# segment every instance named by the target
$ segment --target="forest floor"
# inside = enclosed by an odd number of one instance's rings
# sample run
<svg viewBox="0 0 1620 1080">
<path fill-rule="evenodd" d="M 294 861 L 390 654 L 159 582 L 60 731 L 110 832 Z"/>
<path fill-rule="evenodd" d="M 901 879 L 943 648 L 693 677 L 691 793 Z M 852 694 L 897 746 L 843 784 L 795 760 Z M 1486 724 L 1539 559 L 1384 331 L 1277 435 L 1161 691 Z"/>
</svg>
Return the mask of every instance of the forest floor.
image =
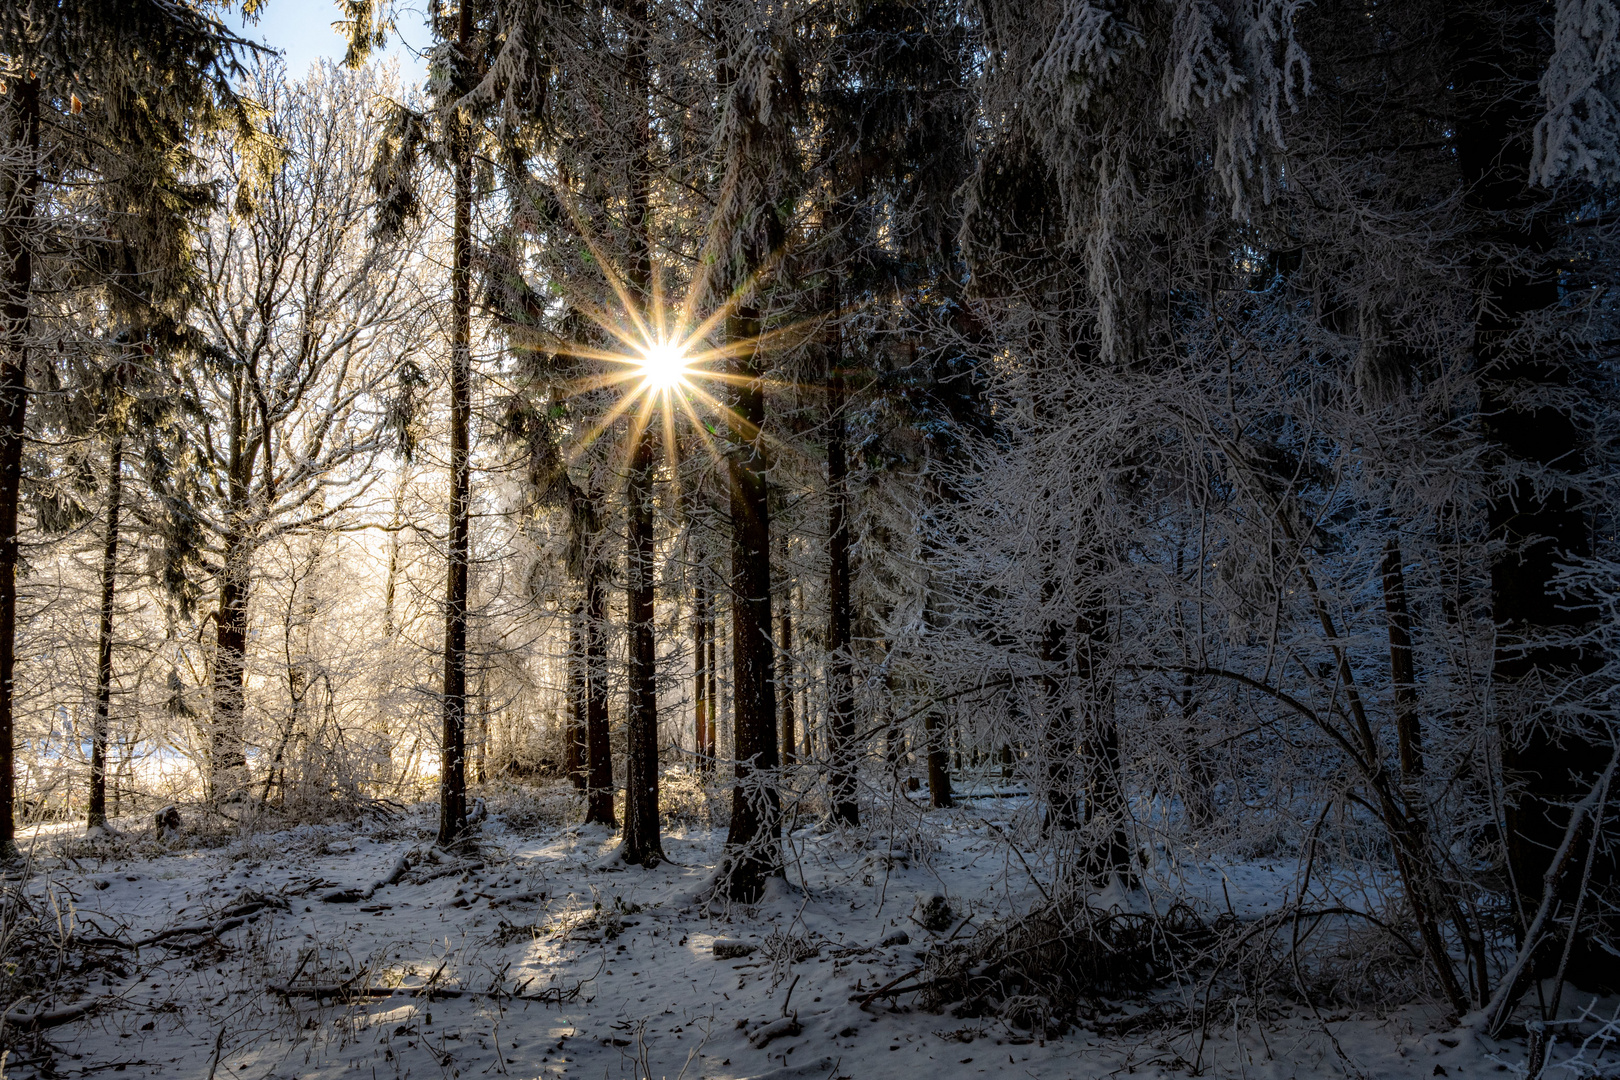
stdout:
<svg viewBox="0 0 1620 1080">
<path fill-rule="evenodd" d="M 911 919 L 918 896 L 945 895 L 956 917 L 980 924 L 1030 901 L 1033 880 L 1004 839 L 1013 800 L 988 800 L 925 816 L 926 838 L 793 832 L 791 871 L 755 906 L 708 914 L 694 901 L 717 861 L 723 830 L 673 828 L 663 840 L 670 861 L 652 871 L 622 865 L 609 830 L 550 823 L 494 796 L 476 857 L 420 861 L 388 885 L 406 853 L 429 851 L 429 807 L 362 825 L 304 826 L 215 846 L 96 845 L 38 834 L 33 878 L 82 936 L 99 933 L 133 941 L 170 933 L 127 955 L 122 974 L 98 969 L 81 993 L 101 1003 L 90 1016 L 46 1030 L 58 1075 L 187 1078 L 662 1078 L 666 1080 L 995 1077 L 1081 1078 L 1187 1076 L 1194 1061 L 1207 1075 L 1255 1077 L 1512 1075 L 1522 1049 L 1445 1035 L 1439 1009 L 1329 1013 L 1232 997 L 1203 1023 L 1168 1023 L 1183 990 L 1114 1004 L 1110 1022 L 1048 1038 L 991 1020 L 963 1020 L 868 995 L 913 973 L 932 934 Z M 1287 896 L 1294 868 L 1258 860 L 1208 869 L 1204 883 L 1239 919 L 1252 919 Z M 0 1076 L 34 1075 L 39 1058 L 19 1046 Z M 24 1003 L 23 1012 L 63 1007 L 61 1000 Z"/>
</svg>

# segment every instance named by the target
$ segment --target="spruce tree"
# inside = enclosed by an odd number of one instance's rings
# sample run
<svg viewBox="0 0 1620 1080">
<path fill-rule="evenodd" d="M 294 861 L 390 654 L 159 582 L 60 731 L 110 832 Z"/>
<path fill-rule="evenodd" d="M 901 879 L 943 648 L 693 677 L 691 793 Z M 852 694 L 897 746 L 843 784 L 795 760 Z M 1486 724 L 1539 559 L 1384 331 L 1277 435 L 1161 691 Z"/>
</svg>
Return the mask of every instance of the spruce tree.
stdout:
<svg viewBox="0 0 1620 1080">
<path fill-rule="evenodd" d="M 450 474 L 445 583 L 438 842 L 452 848 L 468 841 L 466 763 L 468 582 L 470 551 L 471 446 L 472 396 L 473 213 L 476 193 L 474 156 L 483 142 L 482 109 L 471 93 L 488 72 L 501 47 L 492 28 L 489 5 L 463 0 L 451 12 L 435 7 L 428 18 L 434 38 L 442 47 L 429 87 L 433 103 L 426 115 L 397 104 L 388 120 L 382 149 L 377 158 L 372 181 L 384 200 L 378 226 L 388 235 L 420 211 L 414 171 L 425 148 L 449 175 L 451 184 L 450 397 Z M 345 63 L 356 66 L 385 44 L 394 16 L 369 0 L 342 0 L 351 37 Z"/>
<path fill-rule="evenodd" d="M 19 510 L 33 345 L 43 332 L 35 292 L 48 280 L 52 289 L 96 289 L 115 316 L 141 326 L 178 326 L 193 296 L 190 251 L 196 216 L 213 203 L 213 191 L 194 179 L 199 136 L 230 127 L 253 145 L 251 105 L 232 88 L 248 44 L 230 33 L 202 4 L 141 1 L 111 5 L 88 0 L 64 4 L 19 0 L 0 11 L 0 44 L 4 142 L 0 152 L 0 269 L 3 273 L 0 357 L 0 855 L 14 853 L 13 722 Z M 76 213 L 94 218 L 70 238 L 44 235 L 59 220 L 46 206 L 71 191 Z"/>
</svg>

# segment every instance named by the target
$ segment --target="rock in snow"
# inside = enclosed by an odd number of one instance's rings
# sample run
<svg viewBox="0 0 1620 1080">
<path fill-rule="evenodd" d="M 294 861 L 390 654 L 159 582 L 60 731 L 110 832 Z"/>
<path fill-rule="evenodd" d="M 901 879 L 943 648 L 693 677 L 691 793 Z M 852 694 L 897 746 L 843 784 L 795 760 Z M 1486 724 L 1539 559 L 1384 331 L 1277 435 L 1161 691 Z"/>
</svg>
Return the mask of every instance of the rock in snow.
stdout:
<svg viewBox="0 0 1620 1080">
<path fill-rule="evenodd" d="M 719 960 L 732 959 L 748 956 L 757 950 L 757 945 L 742 941 L 726 938 L 716 938 L 713 943 L 713 953 L 715 958 Z"/>
</svg>

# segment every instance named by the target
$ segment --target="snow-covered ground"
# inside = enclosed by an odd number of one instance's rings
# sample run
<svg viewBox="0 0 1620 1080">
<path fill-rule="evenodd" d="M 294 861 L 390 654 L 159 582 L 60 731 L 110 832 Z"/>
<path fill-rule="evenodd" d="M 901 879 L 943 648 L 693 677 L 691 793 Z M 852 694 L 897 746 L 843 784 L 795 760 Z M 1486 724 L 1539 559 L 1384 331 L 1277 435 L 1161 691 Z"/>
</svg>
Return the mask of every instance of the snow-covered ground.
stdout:
<svg viewBox="0 0 1620 1080">
<path fill-rule="evenodd" d="M 51 879 L 81 934 L 103 933 L 138 940 L 178 927 L 222 927 L 217 936 L 186 932 L 143 947 L 123 978 L 98 978 L 88 989 L 106 1001 L 91 1017 L 51 1029 L 60 1075 L 243 1078 L 389 1077 L 834 1078 L 1185 1076 L 1194 1060 L 1210 1075 L 1252 1077 L 1506 1075 L 1522 1053 L 1435 1030 L 1440 1013 L 1413 1008 L 1386 1015 L 1331 1013 L 1229 997 L 1204 1027 L 1117 1024 L 1144 1004 L 1123 1001 L 1110 1023 L 1049 1038 L 987 1020 L 964 1020 L 865 995 L 914 973 L 931 934 L 910 918 L 918 896 L 945 895 L 957 923 L 971 914 L 977 925 L 1031 899 L 1031 874 L 1004 842 L 1006 801 L 927 814 L 926 843 L 868 834 L 859 841 L 805 829 L 793 833 L 791 872 L 755 907 L 708 913 L 694 901 L 717 860 L 722 834 L 703 828 L 665 834 L 669 862 L 650 872 L 618 863 L 613 835 L 594 827 L 485 823 L 480 855 L 466 860 L 424 858 L 394 884 L 383 884 L 407 852 L 427 850 L 425 815 L 368 826 L 308 826 L 198 850 L 117 859 L 40 857 L 34 873 Z M 1246 919 L 1287 895 L 1292 867 L 1255 863 L 1198 870 L 1205 886 Z"/>
</svg>

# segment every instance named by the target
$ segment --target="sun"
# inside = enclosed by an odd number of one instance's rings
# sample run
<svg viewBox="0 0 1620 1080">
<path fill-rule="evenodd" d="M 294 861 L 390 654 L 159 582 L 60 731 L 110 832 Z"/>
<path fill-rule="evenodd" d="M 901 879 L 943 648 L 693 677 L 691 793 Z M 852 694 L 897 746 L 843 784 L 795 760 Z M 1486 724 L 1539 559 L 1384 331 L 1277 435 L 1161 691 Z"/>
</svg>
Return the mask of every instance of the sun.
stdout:
<svg viewBox="0 0 1620 1080">
<path fill-rule="evenodd" d="M 638 367 L 647 390 L 657 392 L 671 390 L 682 384 L 688 374 L 689 356 L 680 343 L 673 341 L 656 341 L 639 349 L 641 357 Z"/>
</svg>

